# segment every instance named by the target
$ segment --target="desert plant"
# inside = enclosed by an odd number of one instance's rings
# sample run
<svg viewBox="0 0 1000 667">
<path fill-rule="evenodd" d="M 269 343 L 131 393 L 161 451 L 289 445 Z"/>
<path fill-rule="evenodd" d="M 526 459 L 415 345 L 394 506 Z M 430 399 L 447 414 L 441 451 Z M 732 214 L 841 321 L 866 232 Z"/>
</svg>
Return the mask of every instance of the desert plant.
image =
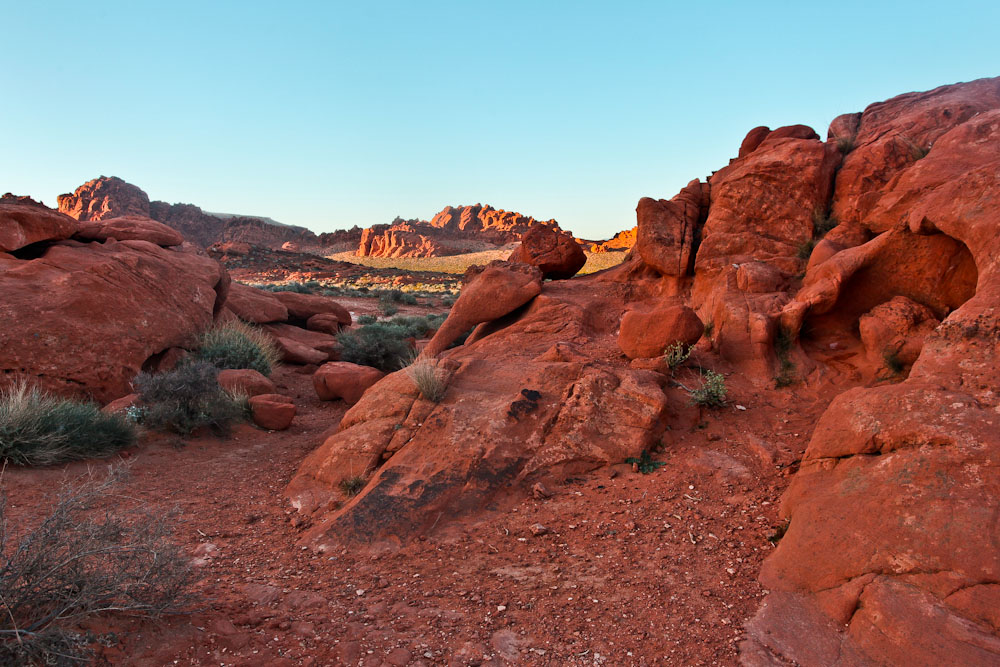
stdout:
<svg viewBox="0 0 1000 667">
<path fill-rule="evenodd" d="M 817 208 L 813 210 L 812 218 L 813 222 L 814 234 L 820 237 L 825 236 L 831 230 L 839 224 L 838 220 L 832 213 L 828 212 L 822 208 Z"/>
<path fill-rule="evenodd" d="M 20 381 L 0 391 L 0 461 L 20 465 L 47 465 L 65 461 L 106 456 L 134 443 L 136 434 L 133 424 L 120 414 L 103 414 L 96 405 L 52 396 L 36 388 L 29 387 L 27 381 Z"/>
<path fill-rule="evenodd" d="M 930 151 L 931 147 L 918 144 L 908 137 L 904 135 L 899 135 L 899 139 L 906 145 L 911 157 L 915 162 L 925 157 Z"/>
<path fill-rule="evenodd" d="M 198 357 L 210 363 L 219 369 L 252 369 L 268 376 L 281 357 L 279 352 L 271 337 L 261 329 L 249 325 L 239 320 L 231 320 L 214 327 L 202 335 L 197 353 Z"/>
<path fill-rule="evenodd" d="M 101 479 L 89 475 L 61 488 L 54 508 L 36 527 L 13 534 L 8 529 L 5 512 L 5 497 L 0 499 L 0 665 L 76 665 L 87 661 L 95 638 L 80 632 L 80 622 L 111 613 L 154 617 L 183 610 L 195 600 L 190 588 L 194 580 L 187 558 L 170 539 L 169 517 L 124 509 L 110 500 L 110 493 L 126 474 L 120 467 Z"/>
<path fill-rule="evenodd" d="M 239 397 L 230 396 L 218 385 L 218 369 L 207 361 L 195 360 L 181 365 L 172 370 L 157 374 L 141 373 L 134 382 L 145 410 L 142 415 L 142 423 L 150 428 L 170 431 L 185 435 L 201 427 L 209 427 L 217 432 L 225 433 L 231 423 L 244 417 L 246 408 Z"/>
<path fill-rule="evenodd" d="M 846 155 L 855 149 L 856 143 L 856 137 L 852 134 L 847 136 L 841 136 L 836 138 L 836 144 L 838 149 L 842 155 Z"/>
<path fill-rule="evenodd" d="M 797 249 L 797 255 L 799 259 L 808 260 L 811 256 L 812 252 L 815 247 L 815 240 L 811 238 L 799 245 Z"/>
<path fill-rule="evenodd" d="M 341 480 L 338 486 L 345 496 L 352 497 L 358 494 L 363 489 L 367 482 L 363 476 L 354 475 Z"/>
<path fill-rule="evenodd" d="M 383 315 L 387 317 L 391 317 L 397 314 L 399 310 L 393 301 L 383 295 L 379 300 L 379 308 Z"/>
<path fill-rule="evenodd" d="M 636 465 L 640 473 L 647 474 L 654 472 L 659 468 L 666 465 L 666 462 L 653 460 L 650 454 L 647 450 L 642 450 L 640 457 L 630 457 L 625 460 L 626 463 Z"/>
<path fill-rule="evenodd" d="M 691 399 L 693 404 L 709 407 L 722 407 L 726 402 L 727 390 L 724 377 L 722 374 L 709 370 L 703 374 L 701 385 L 697 388 L 691 391 Z"/>
<path fill-rule="evenodd" d="M 672 373 L 684 364 L 690 356 L 693 346 L 686 346 L 682 343 L 678 341 L 667 347 L 664 353 L 664 358 Z"/>
<path fill-rule="evenodd" d="M 362 326 L 375 323 L 377 321 L 377 317 L 373 315 L 368 314 L 364 314 L 359 316 L 357 320 L 357 324 Z"/>
<path fill-rule="evenodd" d="M 793 338 L 790 332 L 780 327 L 774 339 L 774 349 L 775 355 L 779 362 L 779 371 L 775 379 L 776 386 L 780 388 L 792 385 L 796 381 L 795 370 L 795 366 L 791 359 L 790 354 L 793 343 Z"/>
<path fill-rule="evenodd" d="M 407 373 L 422 397 L 434 403 L 439 403 L 444 397 L 447 391 L 450 375 L 446 370 L 440 367 L 432 360 L 425 358 L 418 358 L 407 367 Z"/>
<path fill-rule="evenodd" d="M 268 291 L 275 292 L 293 292 L 305 294 L 311 294 L 323 285 L 317 281 L 309 281 L 305 283 L 299 282 L 292 282 L 277 284 L 270 284 L 260 285 L 259 287 Z"/>
<path fill-rule="evenodd" d="M 398 370 L 404 363 L 412 349 L 407 339 L 407 332 L 401 327 L 383 322 L 377 322 L 337 334 L 337 339 L 342 347 L 340 360 L 374 367 L 386 372 Z"/>
<path fill-rule="evenodd" d="M 898 355 L 897 351 L 887 348 L 883 352 L 883 359 L 886 365 L 886 366 L 893 375 L 900 375 L 905 368 L 905 364 Z"/>
</svg>

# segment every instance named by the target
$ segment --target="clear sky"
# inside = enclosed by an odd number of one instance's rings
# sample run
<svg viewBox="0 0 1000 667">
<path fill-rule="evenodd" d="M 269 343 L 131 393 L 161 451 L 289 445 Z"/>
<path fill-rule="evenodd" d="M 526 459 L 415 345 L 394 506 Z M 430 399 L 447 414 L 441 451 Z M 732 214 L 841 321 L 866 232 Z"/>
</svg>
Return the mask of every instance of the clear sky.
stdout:
<svg viewBox="0 0 1000 667">
<path fill-rule="evenodd" d="M 429 218 L 444 206 L 481 202 L 546 219 L 552 217 L 581 237 L 607 237 L 634 224 L 634 207 L 641 196 L 669 198 L 691 179 L 706 176 L 733 158 L 748 128 L 808 123 L 824 136 L 830 119 L 899 93 L 1000 74 L 1000 3 L 994 2 L 561 2 L 364 2 L 185 2 L 33 2 L 0 0 L 0 191 L 31 195 L 54 207 L 56 195 L 99 175 L 116 175 L 141 187 L 154 199 L 197 204 L 207 210 L 263 215 L 318 231 L 387 222 L 395 216 Z"/>
</svg>

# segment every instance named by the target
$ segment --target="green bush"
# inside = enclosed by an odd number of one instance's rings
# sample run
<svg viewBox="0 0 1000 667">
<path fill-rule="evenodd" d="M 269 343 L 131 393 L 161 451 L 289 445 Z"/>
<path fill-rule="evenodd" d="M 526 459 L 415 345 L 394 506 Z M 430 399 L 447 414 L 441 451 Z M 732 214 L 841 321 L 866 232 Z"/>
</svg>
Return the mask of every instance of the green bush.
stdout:
<svg viewBox="0 0 1000 667">
<path fill-rule="evenodd" d="M 232 320 L 217 326 L 202 335 L 197 357 L 212 364 L 219 369 L 252 369 L 269 376 L 275 364 L 280 360 L 280 354 L 270 336 L 262 330 L 248 325 L 238 320 Z"/>
<path fill-rule="evenodd" d="M 724 377 L 722 374 L 709 370 L 703 376 L 702 385 L 691 392 L 692 403 L 702 406 L 711 407 L 719 407 L 724 406 L 726 402 L 727 390 Z"/>
<path fill-rule="evenodd" d="M 412 349 L 407 340 L 406 331 L 401 327 L 383 322 L 377 322 L 338 334 L 337 339 L 342 347 L 341 360 L 353 363 L 375 367 L 385 372 L 391 372 L 401 368 Z"/>
<path fill-rule="evenodd" d="M 664 358 L 668 366 L 672 373 L 684 364 L 690 356 L 693 346 L 686 346 L 679 341 L 667 347 L 664 353 Z"/>
<path fill-rule="evenodd" d="M 357 320 L 357 325 L 366 325 L 374 323 L 377 321 L 377 317 L 369 314 L 365 314 L 359 316 Z"/>
<path fill-rule="evenodd" d="M 184 435 L 202 427 L 209 427 L 219 433 L 226 433 L 231 422 L 245 418 L 245 397 L 232 397 L 218 385 L 218 368 L 202 359 L 180 365 L 171 371 L 157 374 L 141 373 L 134 381 L 144 408 L 140 415 L 141 423 L 150 428 L 170 431 Z"/>
<path fill-rule="evenodd" d="M 299 282 L 292 282 L 277 284 L 270 284 L 254 285 L 258 288 L 273 292 L 293 292 L 305 294 L 311 294 L 322 286 L 318 281 L 309 281 L 305 283 Z"/>
<path fill-rule="evenodd" d="M 136 436 L 135 427 L 120 414 L 103 414 L 95 404 L 54 397 L 36 388 L 29 388 L 27 382 L 20 382 L 0 391 L 0 460 L 17 465 L 48 465 L 66 461 L 107 456 L 134 443 Z"/>
</svg>

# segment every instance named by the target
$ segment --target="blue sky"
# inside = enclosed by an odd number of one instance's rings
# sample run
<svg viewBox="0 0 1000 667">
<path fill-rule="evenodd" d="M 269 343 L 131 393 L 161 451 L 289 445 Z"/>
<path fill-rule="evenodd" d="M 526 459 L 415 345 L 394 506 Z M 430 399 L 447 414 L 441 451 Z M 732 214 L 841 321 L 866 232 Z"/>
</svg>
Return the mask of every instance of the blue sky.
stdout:
<svg viewBox="0 0 1000 667">
<path fill-rule="evenodd" d="M 691 179 L 706 176 L 733 158 L 746 131 L 757 125 L 810 124 L 823 136 L 830 119 L 899 93 L 1000 74 L 1000 2 L 901 3 L 435 2 L 0 2 L 4 36 L 0 44 L 0 190 L 31 195 L 54 207 L 56 195 L 99 175 L 116 175 L 143 188 L 154 199 L 197 204 L 207 210 L 257 214 L 320 231 L 386 222 L 396 216 L 428 218 L 444 206 L 482 202 L 559 222 L 582 237 L 603 238 L 634 224 L 634 206 L 641 196 L 669 198 Z"/>
</svg>

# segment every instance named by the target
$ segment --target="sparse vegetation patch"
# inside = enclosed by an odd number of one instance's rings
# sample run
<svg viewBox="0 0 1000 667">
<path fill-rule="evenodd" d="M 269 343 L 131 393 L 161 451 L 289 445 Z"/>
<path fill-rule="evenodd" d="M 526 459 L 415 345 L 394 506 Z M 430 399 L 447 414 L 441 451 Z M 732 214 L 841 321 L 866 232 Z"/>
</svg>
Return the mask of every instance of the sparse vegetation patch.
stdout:
<svg viewBox="0 0 1000 667">
<path fill-rule="evenodd" d="M 199 358 L 210 363 L 219 369 L 252 369 L 268 376 L 280 359 L 280 354 L 271 338 L 266 332 L 237 320 L 232 320 L 217 326 L 203 334 L 197 354 Z"/>
<path fill-rule="evenodd" d="M 726 404 L 727 390 L 724 377 L 722 374 L 709 370 L 702 375 L 702 384 L 691 392 L 692 403 L 702 406 L 711 407 L 721 407 Z"/>
<path fill-rule="evenodd" d="M 201 427 L 208 427 L 218 433 L 225 433 L 232 422 L 243 419 L 247 411 L 246 396 L 231 396 L 218 385 L 218 369 L 207 361 L 197 360 L 180 365 L 171 371 L 157 374 L 140 373 L 134 383 L 143 404 L 141 423 L 149 428 L 169 431 L 186 435 Z"/>
<path fill-rule="evenodd" d="M 67 461 L 107 456 L 134 443 L 136 434 L 133 424 L 120 414 L 103 414 L 96 405 L 52 396 L 22 381 L 0 391 L 0 462 L 8 462 L 15 465 L 48 465 Z"/>
</svg>

